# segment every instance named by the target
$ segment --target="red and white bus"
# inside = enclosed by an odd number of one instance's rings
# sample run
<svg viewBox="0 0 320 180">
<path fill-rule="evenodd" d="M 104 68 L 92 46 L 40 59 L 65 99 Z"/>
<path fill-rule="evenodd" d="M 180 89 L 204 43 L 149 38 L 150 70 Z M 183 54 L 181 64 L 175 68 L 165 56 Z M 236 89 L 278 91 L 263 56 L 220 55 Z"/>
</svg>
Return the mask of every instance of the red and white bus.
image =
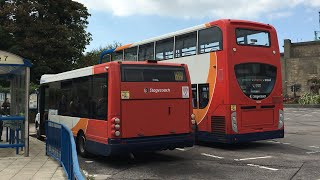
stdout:
<svg viewBox="0 0 320 180">
<path fill-rule="evenodd" d="M 43 75 L 41 79 L 39 115 L 36 124 L 38 135 L 44 134 L 44 124 L 47 119 L 59 123 L 63 124 L 70 128 L 75 138 L 80 155 L 85 156 L 90 153 L 108 156 L 115 153 L 142 151 L 153 151 L 187 147 L 193 146 L 194 142 L 193 124 L 196 124 L 192 114 L 191 93 L 191 85 L 187 66 L 183 64 L 163 63 L 158 63 L 155 61 L 146 61 L 142 62 L 111 62 L 75 70 L 54 75 Z"/>
<path fill-rule="evenodd" d="M 188 65 L 192 83 L 193 105 L 195 117 L 197 124 L 197 138 L 202 141 L 232 143 L 246 142 L 284 137 L 284 126 L 282 85 L 279 47 L 276 30 L 271 25 L 248 21 L 223 19 L 193 27 L 135 43 L 104 51 L 101 55 L 100 63 L 106 54 L 112 55 L 107 57 L 113 61 L 123 59 L 127 61 L 137 61 L 149 59 L 165 62 L 183 63 Z"/>
</svg>

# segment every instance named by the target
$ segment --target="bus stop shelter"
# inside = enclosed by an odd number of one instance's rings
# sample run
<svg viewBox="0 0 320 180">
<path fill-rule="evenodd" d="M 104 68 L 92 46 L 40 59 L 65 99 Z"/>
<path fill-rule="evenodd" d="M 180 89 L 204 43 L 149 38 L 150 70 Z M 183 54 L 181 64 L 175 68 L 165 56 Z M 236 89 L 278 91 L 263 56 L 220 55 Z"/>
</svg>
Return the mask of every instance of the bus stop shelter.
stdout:
<svg viewBox="0 0 320 180">
<path fill-rule="evenodd" d="M 30 72 L 31 63 L 27 60 L 23 58 L 5 51 L 0 51 L 0 103 L 1 108 L 0 113 L 0 133 L 1 137 L 0 148 L 16 148 L 16 153 L 18 154 L 20 149 L 24 149 L 24 156 L 29 156 L 29 125 L 28 121 L 29 99 L 29 94 Z"/>
</svg>

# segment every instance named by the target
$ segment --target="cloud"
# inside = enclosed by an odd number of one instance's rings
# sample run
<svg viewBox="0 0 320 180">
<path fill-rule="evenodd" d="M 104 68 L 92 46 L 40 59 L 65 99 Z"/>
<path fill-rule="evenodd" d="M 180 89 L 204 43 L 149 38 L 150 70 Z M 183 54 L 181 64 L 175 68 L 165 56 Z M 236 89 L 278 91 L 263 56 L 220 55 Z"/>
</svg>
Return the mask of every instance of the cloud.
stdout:
<svg viewBox="0 0 320 180">
<path fill-rule="evenodd" d="M 115 16 L 125 17 L 135 15 L 151 15 L 181 18 L 201 18 L 205 17 L 226 18 L 245 18 L 256 19 L 267 14 L 273 18 L 279 18 L 291 15 L 288 9 L 293 8 L 299 5 L 302 5 L 307 7 L 316 8 L 320 7 L 320 0 L 223 0 L 225 1 L 217 0 L 196 0 L 198 1 L 190 0 L 148 0 L 75 0 L 75 1 L 82 3 L 90 9 L 93 10 L 108 12 Z M 280 12 L 285 11 L 287 12 Z"/>
</svg>

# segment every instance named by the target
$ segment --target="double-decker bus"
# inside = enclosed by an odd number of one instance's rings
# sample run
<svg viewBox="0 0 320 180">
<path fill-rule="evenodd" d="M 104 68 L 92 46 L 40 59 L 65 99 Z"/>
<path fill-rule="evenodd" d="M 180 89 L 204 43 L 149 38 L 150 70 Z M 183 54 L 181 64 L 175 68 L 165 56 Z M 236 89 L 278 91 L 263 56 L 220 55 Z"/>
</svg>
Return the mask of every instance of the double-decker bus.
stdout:
<svg viewBox="0 0 320 180">
<path fill-rule="evenodd" d="M 148 59 L 166 62 L 184 63 L 188 65 L 192 84 L 193 110 L 197 124 L 197 139 L 201 141 L 232 143 L 246 142 L 284 137 L 284 116 L 283 112 L 280 57 L 277 35 L 275 28 L 268 24 L 239 20 L 222 19 L 164 35 L 139 42 L 104 51 L 101 55 L 100 62 L 107 59 L 112 61 L 122 59 L 126 61 L 137 61 Z"/>
<path fill-rule="evenodd" d="M 183 64 L 165 63 L 158 63 L 155 61 L 145 61 L 143 62 L 110 62 L 102 64 L 53 75 L 44 75 L 41 77 L 39 114 L 36 123 L 36 127 L 38 135 L 44 134 L 45 122 L 47 120 L 63 124 L 70 128 L 75 138 L 78 152 L 81 155 L 85 157 L 89 153 L 107 156 L 119 153 L 142 151 L 153 151 L 189 147 L 193 146 L 194 142 L 194 127 L 195 121 L 192 113 L 191 90 L 191 85 L 187 66 Z"/>
</svg>

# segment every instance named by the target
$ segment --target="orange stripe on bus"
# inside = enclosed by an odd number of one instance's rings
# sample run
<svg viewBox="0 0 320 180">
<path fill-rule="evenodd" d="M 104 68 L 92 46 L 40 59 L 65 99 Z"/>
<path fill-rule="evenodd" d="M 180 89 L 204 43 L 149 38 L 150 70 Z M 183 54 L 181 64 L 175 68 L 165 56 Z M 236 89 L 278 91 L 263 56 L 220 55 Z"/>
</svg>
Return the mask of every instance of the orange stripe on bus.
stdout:
<svg viewBox="0 0 320 180">
<path fill-rule="evenodd" d="M 129 48 L 132 44 L 128 44 L 123 46 L 117 47 L 115 51 L 117 51 Z"/>
<path fill-rule="evenodd" d="M 209 71 L 207 79 L 207 83 L 209 84 L 209 97 L 210 99 L 207 106 L 203 109 L 196 109 L 194 110 L 196 117 L 197 124 L 199 124 L 204 119 L 207 114 L 208 110 L 210 107 L 212 100 L 212 98 L 215 86 L 216 81 L 217 63 L 217 59 L 216 52 L 212 52 L 211 54 L 210 52 L 210 64 Z"/>
<path fill-rule="evenodd" d="M 85 134 L 86 132 L 88 123 L 88 119 L 82 118 L 80 118 L 79 122 L 70 130 L 72 131 L 74 136 L 77 136 L 77 133 L 80 131 L 78 130 L 83 130 Z"/>
</svg>

